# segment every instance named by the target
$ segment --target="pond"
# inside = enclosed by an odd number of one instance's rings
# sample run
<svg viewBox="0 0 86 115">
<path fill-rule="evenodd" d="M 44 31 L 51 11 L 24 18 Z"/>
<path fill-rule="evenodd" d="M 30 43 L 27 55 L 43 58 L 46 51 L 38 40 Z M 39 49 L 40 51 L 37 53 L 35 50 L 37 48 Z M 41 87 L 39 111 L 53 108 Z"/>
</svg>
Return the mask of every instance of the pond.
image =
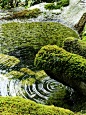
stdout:
<svg viewBox="0 0 86 115">
<path fill-rule="evenodd" d="M 39 103 L 45 104 L 51 94 L 53 94 L 53 92 L 59 92 L 59 91 L 63 86 L 65 87 L 64 90 L 69 90 L 70 94 L 70 98 L 71 98 L 71 94 L 75 91 L 73 89 L 63 85 L 55 80 L 50 78 L 50 76 L 46 75 L 46 73 L 42 70 L 37 70 L 37 69 L 34 65 L 34 60 L 35 56 L 40 48 L 45 44 L 58 44 L 60 47 L 62 44 L 58 42 L 60 37 L 63 40 L 64 37 L 73 36 L 78 37 L 77 33 L 72 30 L 66 26 L 55 23 L 55 25 L 54 26 L 54 22 L 40 23 L 36 22 L 38 23 L 17 23 L 13 22 L 13 23 L 6 24 L 2 24 L 1 26 L 0 37 L 0 43 L 1 41 L 0 50 L 1 48 L 0 54 L 2 54 L 16 57 L 20 62 L 10 67 L 6 65 L 5 61 L 9 59 L 4 57 L 0 58 L 0 85 L 0 96 L 5 96 L 3 97 L 9 96 L 13 97 L 18 96 L 20 96 L 24 98 L 33 100 Z M 28 74 L 25 70 L 33 72 L 35 74 Z M 14 76 L 19 76 L 20 77 L 19 79 Z M 53 35 L 52 37 L 51 32 L 51 30 Z M 10 62 L 8 61 L 7 63 L 9 64 Z M 16 72 L 16 75 L 14 73 L 12 72 Z M 63 35 L 64 32 L 64 36 L 60 36 Z M 20 73 L 23 75 L 19 75 Z M 14 28 L 15 26 L 16 28 L 16 29 Z M 60 30 L 59 28 L 60 26 Z M 58 33 L 57 31 L 58 29 Z M 21 70 L 22 68 L 22 72 Z"/>
</svg>

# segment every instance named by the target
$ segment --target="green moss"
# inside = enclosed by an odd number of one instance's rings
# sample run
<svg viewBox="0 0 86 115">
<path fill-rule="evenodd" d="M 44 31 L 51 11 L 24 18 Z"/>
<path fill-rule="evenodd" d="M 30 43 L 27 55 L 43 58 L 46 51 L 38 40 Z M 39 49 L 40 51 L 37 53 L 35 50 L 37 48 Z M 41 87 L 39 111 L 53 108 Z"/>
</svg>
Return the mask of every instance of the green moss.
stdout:
<svg viewBox="0 0 86 115">
<path fill-rule="evenodd" d="M 29 75 L 34 76 L 35 74 L 33 71 L 27 68 L 21 68 L 20 71 L 27 73 Z"/>
<path fill-rule="evenodd" d="M 82 40 L 72 37 L 69 37 L 64 40 L 63 49 L 64 49 L 69 52 L 77 54 L 83 56 L 85 59 L 86 57 L 86 42 L 85 42 Z"/>
<path fill-rule="evenodd" d="M 58 2 L 57 1 L 57 5 L 54 5 L 54 3 L 50 3 L 45 5 L 44 8 L 51 10 L 56 9 L 60 9 L 62 7 L 68 6 L 69 4 L 69 0 L 62 0 Z"/>
<path fill-rule="evenodd" d="M 42 47 L 36 56 L 34 63 L 34 64 L 38 69 L 42 69 L 46 71 L 44 72 L 49 71 L 53 70 L 52 71 L 52 73 L 55 75 L 60 74 L 58 75 L 63 75 L 64 72 L 64 76 L 70 78 L 77 79 L 78 81 L 82 80 L 82 81 L 86 82 L 86 59 L 83 59 L 82 56 L 78 56 L 80 55 L 70 53 L 61 48 L 57 47 L 59 46 L 53 45 L 49 45 Z"/>
<path fill-rule="evenodd" d="M 12 16 L 4 17 L 1 19 L 7 19 L 7 20 L 11 19 L 20 18 L 37 18 L 40 13 L 41 15 L 41 13 L 40 9 L 34 8 L 36 9 L 28 10 L 26 9 L 22 11 L 14 13 L 13 14 Z"/>
<path fill-rule="evenodd" d="M 13 56 L 6 55 L 4 54 L 0 54 L 0 65 L 2 66 L 2 70 L 5 66 L 5 68 L 10 67 L 14 67 L 16 64 L 20 62 L 21 61 Z"/>
<path fill-rule="evenodd" d="M 14 79 L 21 79 L 24 75 L 25 74 L 18 71 L 12 71 L 8 73 L 7 72 L 6 77 L 11 77 L 12 79 L 16 78 Z"/>
<path fill-rule="evenodd" d="M 22 85 L 26 83 L 26 85 L 33 85 L 31 84 L 35 83 L 36 80 L 33 78 L 27 78 L 26 80 L 22 80 Z"/>
<path fill-rule="evenodd" d="M 11 115 L 9 114 L 20 115 L 67 115 L 71 114 L 69 115 L 73 115 L 75 114 L 71 111 L 63 108 L 51 106 L 44 105 L 38 104 L 33 101 L 21 98 L 22 97 L 0 97 L 0 111 L 3 115 L 6 114 Z"/>
<path fill-rule="evenodd" d="M 44 22 L 28 23 L 21 23 L 11 22 L 13 23 L 2 24 L 1 26 L 1 30 L 2 34 L 0 39 L 0 43 L 3 45 L 0 47 L 2 52 L 5 53 L 10 52 L 14 50 L 14 48 L 19 47 L 31 47 L 31 45 L 34 49 L 38 49 L 45 45 L 52 44 L 52 45 L 55 44 L 61 47 L 62 45 L 63 40 L 68 37 L 74 37 L 78 38 L 78 34 L 77 36 L 76 32 L 69 28 L 59 23 L 51 22 Z"/>
<path fill-rule="evenodd" d="M 48 76 L 45 72 L 46 71 L 42 70 L 38 72 L 35 74 L 36 79 L 39 80 L 39 81 Z"/>
</svg>

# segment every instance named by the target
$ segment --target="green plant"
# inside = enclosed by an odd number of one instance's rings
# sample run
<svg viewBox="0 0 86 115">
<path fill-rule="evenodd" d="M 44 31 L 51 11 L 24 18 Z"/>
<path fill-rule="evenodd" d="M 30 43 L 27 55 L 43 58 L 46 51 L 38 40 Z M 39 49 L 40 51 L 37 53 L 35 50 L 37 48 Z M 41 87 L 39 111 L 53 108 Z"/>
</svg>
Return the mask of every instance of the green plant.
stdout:
<svg viewBox="0 0 86 115">
<path fill-rule="evenodd" d="M 69 0 L 62 0 L 58 2 L 57 1 L 57 5 L 54 5 L 54 3 L 50 3 L 45 5 L 44 8 L 51 10 L 54 9 L 59 9 L 63 6 L 64 7 L 68 5 L 69 5 Z"/>
</svg>

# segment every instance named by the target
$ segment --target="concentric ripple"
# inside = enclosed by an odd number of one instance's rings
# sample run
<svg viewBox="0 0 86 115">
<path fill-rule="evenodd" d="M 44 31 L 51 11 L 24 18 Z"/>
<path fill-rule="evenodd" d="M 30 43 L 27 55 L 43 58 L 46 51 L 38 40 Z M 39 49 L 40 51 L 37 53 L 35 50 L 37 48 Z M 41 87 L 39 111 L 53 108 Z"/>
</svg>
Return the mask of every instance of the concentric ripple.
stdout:
<svg viewBox="0 0 86 115">
<path fill-rule="evenodd" d="M 57 85 L 58 87 L 59 82 L 58 82 L 53 79 L 52 79 L 48 76 L 40 81 L 36 80 L 37 81 L 32 84 L 33 85 L 27 84 L 27 79 L 26 82 L 22 84 L 22 80 L 14 79 L 10 79 L 10 77 L 6 77 L 4 73 L 6 72 L 5 70 L 3 71 L 0 70 L 0 96 L 6 97 L 7 96 L 15 97 L 16 96 L 20 96 L 24 98 L 33 100 L 40 103 L 44 104 L 44 101 L 48 99 L 51 93 L 56 90 Z M 32 77 L 31 75 L 30 77 Z"/>
</svg>

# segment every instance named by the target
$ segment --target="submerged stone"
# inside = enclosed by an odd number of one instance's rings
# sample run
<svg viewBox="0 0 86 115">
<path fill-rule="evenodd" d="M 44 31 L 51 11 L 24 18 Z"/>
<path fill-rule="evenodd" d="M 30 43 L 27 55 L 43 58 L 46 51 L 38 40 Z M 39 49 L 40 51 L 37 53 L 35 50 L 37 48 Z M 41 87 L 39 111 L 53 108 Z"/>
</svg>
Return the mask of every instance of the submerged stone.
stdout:
<svg viewBox="0 0 86 115">
<path fill-rule="evenodd" d="M 4 67 L 10 67 L 8 68 L 13 67 L 20 62 L 20 60 L 13 56 L 6 55 L 4 54 L 0 54 L 0 65 L 2 65 L 2 70 L 4 65 Z"/>
<path fill-rule="evenodd" d="M 18 71 L 12 71 L 8 73 L 7 72 L 6 77 L 8 77 L 14 79 L 21 79 L 24 75 L 25 74 Z"/>
<path fill-rule="evenodd" d="M 35 78 L 27 78 L 26 80 L 22 80 L 22 85 L 26 83 L 26 85 L 33 85 L 31 84 L 35 83 L 36 79 L 35 81 Z"/>
</svg>

